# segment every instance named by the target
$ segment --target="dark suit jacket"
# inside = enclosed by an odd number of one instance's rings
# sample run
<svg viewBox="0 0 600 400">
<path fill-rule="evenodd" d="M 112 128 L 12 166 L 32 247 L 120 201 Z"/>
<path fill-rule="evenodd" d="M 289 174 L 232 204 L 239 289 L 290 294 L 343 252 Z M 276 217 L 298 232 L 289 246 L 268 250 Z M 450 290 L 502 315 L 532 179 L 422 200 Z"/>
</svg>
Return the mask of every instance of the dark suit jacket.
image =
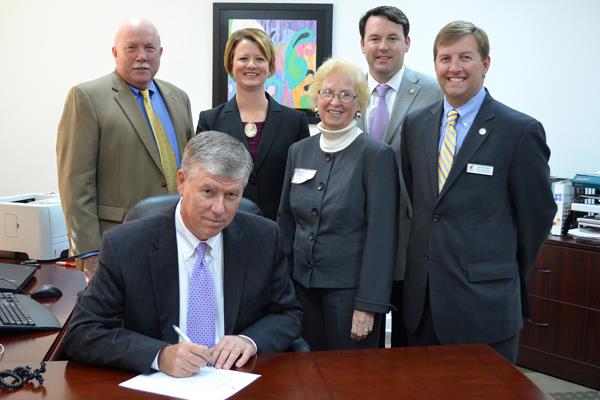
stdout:
<svg viewBox="0 0 600 400">
<path fill-rule="evenodd" d="M 288 149 L 291 144 L 309 136 L 308 124 L 306 114 L 281 105 L 265 92 L 269 103 L 267 115 L 259 146 L 254 163 L 254 167 L 243 195 L 259 205 L 265 217 L 275 220 L 280 200 Z M 235 96 L 230 101 L 214 108 L 200 113 L 196 133 L 209 130 L 216 130 L 226 133 L 239 140 L 248 146 Z"/>
<path fill-rule="evenodd" d="M 398 166 L 400 186 L 400 198 L 398 204 L 398 235 L 397 258 L 394 273 L 394 280 L 403 281 L 406 263 L 406 256 L 412 216 L 412 207 L 406 190 L 401 168 L 401 142 L 403 122 L 408 113 L 423 108 L 443 99 L 443 94 L 437 82 L 433 77 L 405 67 L 404 74 L 390 114 L 390 121 L 382 141 L 393 148 Z M 359 126 L 364 129 L 364 120 L 360 119 Z"/>
<path fill-rule="evenodd" d="M 150 196 L 167 193 L 167 189 L 159 153 L 153 134 L 130 88 L 115 71 L 101 78 L 75 86 L 68 95 L 58 129 L 56 149 L 60 195 L 69 235 L 71 256 L 98 250 L 101 244 L 101 234 L 107 229 L 122 222 L 129 208 L 142 199 Z M 189 98 L 182 90 L 167 82 L 154 79 L 166 104 L 175 129 L 179 149 L 182 154 L 186 142 L 194 135 Z"/>
<path fill-rule="evenodd" d="M 441 102 L 406 117 L 402 144 L 402 169 L 414 210 L 404 287 L 404 314 L 408 330 L 415 332 L 421 319 L 428 289 L 435 332 L 442 343 L 497 342 L 517 334 L 522 326 L 522 315 L 527 313 L 525 280 L 540 247 L 549 231 L 556 208 L 550 188 L 548 162 L 550 151 L 546 144 L 543 126 L 538 121 L 495 101 L 488 93 L 456 157 L 442 192 L 438 196 L 437 183 L 437 160 L 440 128 L 443 106 Z M 471 164 L 493 166 L 493 176 L 468 172 Z"/>
<path fill-rule="evenodd" d="M 69 358 L 92 364 L 142 372 L 149 371 L 153 360 L 160 349 L 169 344 L 178 342 L 178 337 L 171 325 L 179 323 L 178 261 L 173 208 L 162 214 L 126 223 L 105 233 L 100 258 L 100 266 L 90 287 L 80 296 L 65 339 L 65 350 Z M 301 309 L 296 299 L 279 238 L 279 230 L 275 223 L 264 218 L 239 211 L 232 223 L 223 231 L 224 255 L 224 298 L 225 334 L 243 334 L 253 339 L 261 353 L 285 351 L 300 334 Z"/>
</svg>

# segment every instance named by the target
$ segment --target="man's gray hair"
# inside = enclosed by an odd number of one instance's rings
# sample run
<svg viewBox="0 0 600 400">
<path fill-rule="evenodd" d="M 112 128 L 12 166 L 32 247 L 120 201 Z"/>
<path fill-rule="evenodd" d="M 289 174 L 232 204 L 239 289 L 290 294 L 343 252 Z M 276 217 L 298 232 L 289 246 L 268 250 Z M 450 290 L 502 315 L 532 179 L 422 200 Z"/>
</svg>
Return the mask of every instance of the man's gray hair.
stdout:
<svg viewBox="0 0 600 400">
<path fill-rule="evenodd" d="M 253 161 L 245 145 L 238 140 L 224 133 L 216 131 L 206 131 L 200 133 L 192 138 L 186 145 L 182 161 L 182 168 L 185 173 L 190 173 L 195 167 L 202 167 L 212 174 L 217 175 L 222 175 L 234 179 L 243 179 L 245 186 L 253 167 Z"/>
</svg>

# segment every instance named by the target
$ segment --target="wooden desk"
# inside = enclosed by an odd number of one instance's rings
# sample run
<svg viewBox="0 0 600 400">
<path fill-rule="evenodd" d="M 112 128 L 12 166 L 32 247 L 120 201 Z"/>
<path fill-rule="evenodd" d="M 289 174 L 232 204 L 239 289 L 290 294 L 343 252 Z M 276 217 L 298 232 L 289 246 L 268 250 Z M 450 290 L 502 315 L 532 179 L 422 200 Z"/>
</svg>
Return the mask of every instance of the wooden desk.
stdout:
<svg viewBox="0 0 600 400">
<path fill-rule="evenodd" d="M 77 294 L 83 290 L 86 286 L 85 273 L 71 268 L 60 267 L 53 264 L 43 264 L 36 272 L 30 282 L 25 286 L 25 290 L 31 292 L 41 285 L 49 283 L 59 288 L 63 293 L 62 297 L 41 299 L 37 300 L 46 306 L 56 317 L 63 327 L 69 319 L 77 299 Z M 64 329 L 59 331 L 42 332 L 27 334 L 19 334 L 3 336 L 1 340 L 5 347 L 3 362 L 34 362 L 54 359 L 57 355 L 58 347 L 64 333 Z"/>
<path fill-rule="evenodd" d="M 400 398 L 408 400 L 447 399 L 468 400 L 472 399 L 501 400 L 520 399 L 551 399 L 514 367 L 485 345 L 462 345 L 458 346 L 447 346 L 298 353 L 283 353 L 258 356 L 245 371 L 261 374 L 260 378 L 237 394 L 232 399 L 389 399 Z M 111 399 L 164 399 L 168 397 L 121 388 L 117 384 L 134 376 L 134 373 L 92 367 L 78 363 L 61 361 L 49 363 L 43 388 L 32 385 L 10 394 L 11 399 Z M 2 363 L 2 368 L 14 368 L 14 364 Z"/>
</svg>

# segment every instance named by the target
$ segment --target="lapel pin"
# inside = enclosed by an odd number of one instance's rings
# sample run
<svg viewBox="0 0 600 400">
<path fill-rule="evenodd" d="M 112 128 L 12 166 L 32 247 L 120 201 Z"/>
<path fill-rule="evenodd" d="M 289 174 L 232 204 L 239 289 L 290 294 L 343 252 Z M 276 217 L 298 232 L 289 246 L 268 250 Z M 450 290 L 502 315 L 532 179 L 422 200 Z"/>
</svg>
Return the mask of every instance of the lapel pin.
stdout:
<svg viewBox="0 0 600 400">
<path fill-rule="evenodd" d="M 482 129 L 479 129 L 478 133 L 481 135 L 485 135 L 487 132 L 488 131 L 484 128 L 480 128 Z"/>
<path fill-rule="evenodd" d="M 412 86 L 409 90 L 410 95 L 411 94 L 414 94 L 415 92 L 415 88 L 413 87 Z"/>
</svg>

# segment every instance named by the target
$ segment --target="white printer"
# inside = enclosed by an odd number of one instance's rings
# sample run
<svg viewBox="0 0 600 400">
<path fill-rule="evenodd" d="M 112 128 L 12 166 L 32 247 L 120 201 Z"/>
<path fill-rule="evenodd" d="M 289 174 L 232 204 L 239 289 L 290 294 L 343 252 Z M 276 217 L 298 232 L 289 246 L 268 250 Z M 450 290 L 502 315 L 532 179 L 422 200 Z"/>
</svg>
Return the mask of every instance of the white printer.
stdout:
<svg viewBox="0 0 600 400">
<path fill-rule="evenodd" d="M 58 194 L 54 192 L 47 193 L 32 193 L 0 197 L 0 250 L 5 251 L 26 253 L 30 259 L 43 260 L 59 259 L 69 247 L 65 219 Z"/>
</svg>

